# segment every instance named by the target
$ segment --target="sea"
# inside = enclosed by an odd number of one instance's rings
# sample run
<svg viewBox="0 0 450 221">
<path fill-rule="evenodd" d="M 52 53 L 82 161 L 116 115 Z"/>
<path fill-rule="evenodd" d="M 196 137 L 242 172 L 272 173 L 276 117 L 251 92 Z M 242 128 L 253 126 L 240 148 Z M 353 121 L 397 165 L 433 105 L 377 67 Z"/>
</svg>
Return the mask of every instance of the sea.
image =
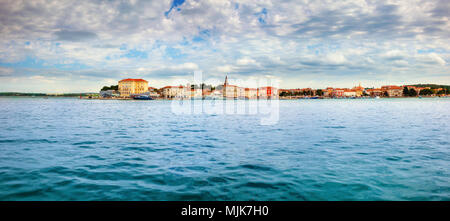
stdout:
<svg viewBox="0 0 450 221">
<path fill-rule="evenodd" d="M 182 200 L 209 200 L 342 201 L 416 200 L 435 201 L 450 200 L 450 98 L 413 98 L 276 100 L 269 108 L 274 117 L 269 123 L 263 121 L 270 113 L 255 113 L 248 110 L 260 101 L 222 101 L 202 100 L 186 104 L 194 107 L 190 111 L 180 112 L 179 101 L 157 100 L 144 101 L 132 100 L 104 100 L 69 98 L 48 98 L 0 97 L 0 200 L 53 200 L 87 201 L 108 200 Z M 215 104 L 219 111 L 192 111 L 198 107 L 204 108 Z M 223 106 L 226 110 L 231 104 L 231 109 L 244 105 L 246 111 L 220 111 Z"/>
</svg>

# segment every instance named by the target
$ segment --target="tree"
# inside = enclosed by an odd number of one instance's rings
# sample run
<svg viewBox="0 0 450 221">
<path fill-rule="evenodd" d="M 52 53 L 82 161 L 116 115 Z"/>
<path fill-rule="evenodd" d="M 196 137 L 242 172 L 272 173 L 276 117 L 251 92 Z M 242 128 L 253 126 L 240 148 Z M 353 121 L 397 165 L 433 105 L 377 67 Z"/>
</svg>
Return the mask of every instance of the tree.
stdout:
<svg viewBox="0 0 450 221">
<path fill-rule="evenodd" d="M 389 97 L 389 95 L 387 91 L 385 91 L 384 94 L 385 97 Z"/>
<path fill-rule="evenodd" d="M 410 93 L 408 89 L 409 88 L 405 86 L 403 89 L 403 96 L 409 96 L 409 92 Z"/>
<path fill-rule="evenodd" d="M 364 96 L 371 96 L 364 90 L 362 94 Z"/>
<path fill-rule="evenodd" d="M 424 89 L 420 91 L 420 95 L 429 95 L 433 94 L 433 91 L 430 89 Z"/>
<path fill-rule="evenodd" d="M 317 89 L 319 90 L 316 90 L 316 95 L 321 96 L 323 96 L 324 93 L 323 92 L 321 89 Z"/>
<path fill-rule="evenodd" d="M 411 88 L 409 91 L 409 96 L 417 96 L 417 91 L 415 89 Z"/>
<path fill-rule="evenodd" d="M 111 85 L 110 87 L 106 86 L 105 86 L 100 90 L 103 91 L 112 90 L 116 90 L 117 92 L 118 88 L 118 85 Z"/>
</svg>

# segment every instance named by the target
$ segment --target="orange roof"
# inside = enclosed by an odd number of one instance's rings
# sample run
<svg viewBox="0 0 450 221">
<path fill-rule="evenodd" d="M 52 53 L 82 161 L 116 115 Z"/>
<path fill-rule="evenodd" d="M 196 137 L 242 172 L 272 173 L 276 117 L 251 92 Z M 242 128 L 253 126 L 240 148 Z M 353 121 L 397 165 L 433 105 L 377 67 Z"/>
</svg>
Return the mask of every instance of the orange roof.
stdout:
<svg viewBox="0 0 450 221">
<path fill-rule="evenodd" d="M 268 86 L 264 87 L 259 87 L 259 89 L 278 89 L 276 88 L 271 86 Z"/>
<path fill-rule="evenodd" d="M 130 81 L 136 81 L 147 82 L 149 82 L 143 79 L 135 79 L 127 78 L 129 79 L 124 79 L 119 81 L 119 82 Z"/>
<path fill-rule="evenodd" d="M 184 86 L 180 86 L 182 85 L 178 86 L 166 86 L 162 88 L 184 88 Z"/>
</svg>

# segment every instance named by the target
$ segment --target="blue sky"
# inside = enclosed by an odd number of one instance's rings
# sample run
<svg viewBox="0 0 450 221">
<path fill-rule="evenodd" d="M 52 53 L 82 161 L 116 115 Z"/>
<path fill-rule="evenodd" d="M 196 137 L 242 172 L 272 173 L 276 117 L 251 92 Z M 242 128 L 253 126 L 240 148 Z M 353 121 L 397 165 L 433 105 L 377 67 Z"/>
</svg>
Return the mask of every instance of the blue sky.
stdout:
<svg viewBox="0 0 450 221">
<path fill-rule="evenodd" d="M 2 1 L 0 7 L 0 91 L 45 92 L 96 92 L 104 85 L 111 85 L 123 78 L 143 78 L 149 80 L 150 86 L 159 87 L 172 84 L 173 79 L 190 77 L 197 70 L 203 71 L 205 81 L 214 83 L 228 74 L 230 79 L 255 79 L 263 77 L 278 79 L 282 88 L 324 88 L 328 86 L 351 87 L 360 83 L 368 87 L 395 84 L 429 83 L 450 84 L 450 21 L 450 2 L 446 0 L 375 1 L 371 0 L 333 1 L 250 0 L 242 1 L 185 0 L 149 1 L 79 1 L 75 4 L 71 1 Z"/>
</svg>

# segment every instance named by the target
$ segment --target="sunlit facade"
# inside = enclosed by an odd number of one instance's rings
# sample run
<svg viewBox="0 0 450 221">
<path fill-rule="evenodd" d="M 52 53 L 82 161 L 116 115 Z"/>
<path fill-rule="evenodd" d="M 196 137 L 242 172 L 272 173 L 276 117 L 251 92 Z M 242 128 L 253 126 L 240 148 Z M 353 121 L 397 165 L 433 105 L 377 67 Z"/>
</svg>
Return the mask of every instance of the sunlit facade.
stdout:
<svg viewBox="0 0 450 221">
<path fill-rule="evenodd" d="M 148 92 L 148 81 L 141 79 L 129 79 L 131 78 L 127 79 L 120 80 L 118 84 L 120 96 L 123 97 L 129 97 L 133 95 L 142 94 Z"/>
</svg>

